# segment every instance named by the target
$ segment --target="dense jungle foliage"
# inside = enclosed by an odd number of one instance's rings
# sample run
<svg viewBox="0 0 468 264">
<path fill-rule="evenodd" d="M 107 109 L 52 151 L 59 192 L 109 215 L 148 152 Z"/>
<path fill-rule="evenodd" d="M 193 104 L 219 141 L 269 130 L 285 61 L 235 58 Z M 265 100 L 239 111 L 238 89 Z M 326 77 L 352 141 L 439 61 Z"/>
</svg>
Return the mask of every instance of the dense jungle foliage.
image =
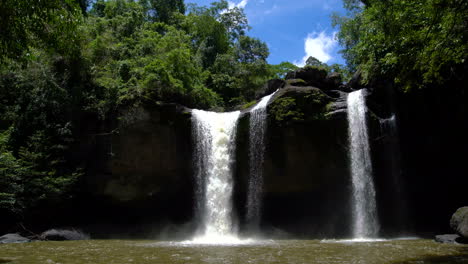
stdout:
<svg viewBox="0 0 468 264">
<path fill-rule="evenodd" d="M 345 7 L 349 11 L 347 16 L 334 16 L 334 23 L 339 26 L 338 40 L 343 47 L 343 55 L 352 71 L 359 70 L 365 82 L 377 79 L 387 80 L 406 90 L 413 88 L 424 88 L 436 86 L 446 83 L 450 80 L 465 78 L 468 62 L 468 1 L 462 0 L 368 0 L 364 1 L 352 0 L 344 0 Z"/>
<path fill-rule="evenodd" d="M 264 85 L 268 79 L 284 76 L 286 72 L 297 67 L 287 62 L 277 65 L 269 65 L 266 60 L 269 54 L 267 45 L 260 40 L 247 35 L 249 28 L 247 19 L 242 9 L 234 8 L 229 9 L 227 1 L 214 2 L 208 7 L 185 5 L 184 0 L 95 0 L 55 0 L 45 1 L 7 0 L 0 3 L 0 47 L 1 51 L 0 72 L 0 207 L 2 213 L 19 216 L 39 203 L 48 204 L 68 198 L 87 165 L 73 157 L 73 151 L 79 143 L 78 136 L 89 117 L 105 121 L 112 118 L 120 108 L 136 106 L 145 103 L 162 101 L 182 104 L 192 108 L 219 109 L 228 108 L 254 100 L 255 91 Z"/>
<path fill-rule="evenodd" d="M 266 60 L 269 54 L 267 45 L 259 39 L 248 36 L 249 25 L 243 10 L 238 8 L 229 9 L 227 1 L 214 2 L 208 7 L 185 4 L 183 0 L 51 0 L 45 1 L 5 0 L 0 3 L 0 215 L 20 218 L 31 208 L 41 203 L 51 205 L 71 197 L 75 187 L 86 170 L 86 164 L 73 156 L 73 151 L 79 143 L 78 136 L 82 132 L 85 120 L 90 117 L 108 121 L 120 108 L 135 106 L 144 103 L 162 101 L 179 103 L 193 108 L 212 109 L 226 109 L 255 100 L 255 93 L 269 79 L 283 76 L 298 67 L 288 62 L 270 66 Z M 437 0 L 393 1 L 373 0 L 364 1 L 344 0 L 349 16 L 334 18 L 340 29 L 338 40 L 344 48 L 343 54 L 351 69 L 360 71 L 365 82 L 378 78 L 390 80 L 405 88 L 423 87 L 465 74 L 468 45 L 468 2 L 463 0 Z M 328 66 L 311 57 L 306 64 L 347 74 L 339 65 Z"/>
</svg>

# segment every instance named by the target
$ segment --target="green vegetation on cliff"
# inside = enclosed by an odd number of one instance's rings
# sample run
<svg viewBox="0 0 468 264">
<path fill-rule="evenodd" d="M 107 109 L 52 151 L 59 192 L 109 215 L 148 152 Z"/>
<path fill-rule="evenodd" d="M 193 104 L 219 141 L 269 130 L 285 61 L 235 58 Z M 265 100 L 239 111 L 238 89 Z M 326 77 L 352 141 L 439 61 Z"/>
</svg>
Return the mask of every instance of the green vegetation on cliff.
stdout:
<svg viewBox="0 0 468 264">
<path fill-rule="evenodd" d="M 286 125 L 293 122 L 323 120 L 328 119 L 327 114 L 329 110 L 329 103 L 333 100 L 317 88 L 306 87 L 290 90 L 287 88 L 279 94 L 277 99 L 276 99 L 269 105 L 271 116 L 279 125 Z"/>
</svg>

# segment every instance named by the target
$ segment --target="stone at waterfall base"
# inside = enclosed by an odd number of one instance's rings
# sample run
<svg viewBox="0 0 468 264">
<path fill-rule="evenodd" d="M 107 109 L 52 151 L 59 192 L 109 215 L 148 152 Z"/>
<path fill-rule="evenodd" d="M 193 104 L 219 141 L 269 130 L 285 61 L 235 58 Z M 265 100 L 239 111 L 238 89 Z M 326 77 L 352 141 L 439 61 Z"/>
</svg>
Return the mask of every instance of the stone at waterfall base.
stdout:
<svg viewBox="0 0 468 264">
<path fill-rule="evenodd" d="M 441 235 L 436 235 L 435 237 L 435 241 L 440 243 L 453 244 L 467 244 L 468 242 L 468 240 L 456 234 L 445 234 Z"/>
<path fill-rule="evenodd" d="M 86 240 L 90 239 L 89 235 L 86 234 L 80 231 L 75 230 L 57 229 L 51 229 L 42 233 L 39 238 L 40 240 L 57 241 L 78 240 Z"/>
<path fill-rule="evenodd" d="M 453 215 L 450 221 L 450 225 L 453 230 L 462 237 L 463 237 L 468 240 L 468 206 L 466 206 L 458 209 Z"/>
<path fill-rule="evenodd" d="M 15 243 L 23 243 L 30 242 L 31 240 L 16 233 L 11 233 L 0 236 L 0 244 Z"/>
</svg>

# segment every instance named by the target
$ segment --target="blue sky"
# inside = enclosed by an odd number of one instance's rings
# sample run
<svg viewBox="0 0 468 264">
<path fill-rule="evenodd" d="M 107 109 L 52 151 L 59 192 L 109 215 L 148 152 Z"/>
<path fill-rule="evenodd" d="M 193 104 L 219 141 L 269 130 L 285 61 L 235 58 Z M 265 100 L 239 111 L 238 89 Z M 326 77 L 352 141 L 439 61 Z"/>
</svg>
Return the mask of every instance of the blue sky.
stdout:
<svg viewBox="0 0 468 264">
<path fill-rule="evenodd" d="M 341 56 L 338 52 L 341 48 L 333 37 L 338 28 L 333 28 L 331 24 L 331 14 L 335 12 L 341 14 L 345 14 L 343 7 L 342 0 L 229 0 L 230 6 L 234 6 L 243 7 L 252 28 L 249 32 L 248 35 L 258 38 L 267 43 L 270 50 L 269 63 L 273 64 L 277 64 L 283 61 L 287 61 L 292 62 L 298 65 L 303 65 L 307 57 L 311 55 L 328 64 L 338 63 L 343 64 L 345 63 Z M 208 6 L 213 0 L 186 0 L 185 3 L 195 3 L 201 6 Z"/>
</svg>

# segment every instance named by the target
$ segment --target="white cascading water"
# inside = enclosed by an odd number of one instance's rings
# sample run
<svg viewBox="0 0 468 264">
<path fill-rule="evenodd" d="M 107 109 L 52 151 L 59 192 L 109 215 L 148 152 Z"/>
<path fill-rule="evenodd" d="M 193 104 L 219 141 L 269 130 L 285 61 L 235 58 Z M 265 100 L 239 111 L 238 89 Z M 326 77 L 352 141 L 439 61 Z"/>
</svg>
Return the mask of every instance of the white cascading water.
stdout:
<svg viewBox="0 0 468 264">
<path fill-rule="evenodd" d="M 266 107 L 270 99 L 277 91 L 276 91 L 271 94 L 262 98 L 258 104 L 250 111 L 249 130 L 249 159 L 250 171 L 247 198 L 247 204 L 246 221 L 250 231 L 257 231 L 260 222 L 262 202 L 263 176 L 263 167 L 265 146 L 264 143 L 264 136 L 266 131 L 267 119 Z"/>
<path fill-rule="evenodd" d="M 200 225 L 196 236 L 193 241 L 197 243 L 229 243 L 237 239 L 232 210 L 232 193 L 233 189 L 232 166 L 234 160 L 236 127 L 240 112 L 218 113 L 199 110 L 192 110 L 192 122 L 195 142 L 194 165 L 196 172 L 196 177 L 197 187 L 196 191 L 197 207 L 197 217 Z"/>
<path fill-rule="evenodd" d="M 348 133 L 350 145 L 351 172 L 352 176 L 353 196 L 353 232 L 354 238 L 360 239 L 377 237 L 379 231 L 379 227 L 376 204 L 376 195 L 373 181 L 369 142 L 368 137 L 366 119 L 366 109 L 365 98 L 362 89 L 349 94 L 347 100 L 348 110 Z"/>
</svg>

